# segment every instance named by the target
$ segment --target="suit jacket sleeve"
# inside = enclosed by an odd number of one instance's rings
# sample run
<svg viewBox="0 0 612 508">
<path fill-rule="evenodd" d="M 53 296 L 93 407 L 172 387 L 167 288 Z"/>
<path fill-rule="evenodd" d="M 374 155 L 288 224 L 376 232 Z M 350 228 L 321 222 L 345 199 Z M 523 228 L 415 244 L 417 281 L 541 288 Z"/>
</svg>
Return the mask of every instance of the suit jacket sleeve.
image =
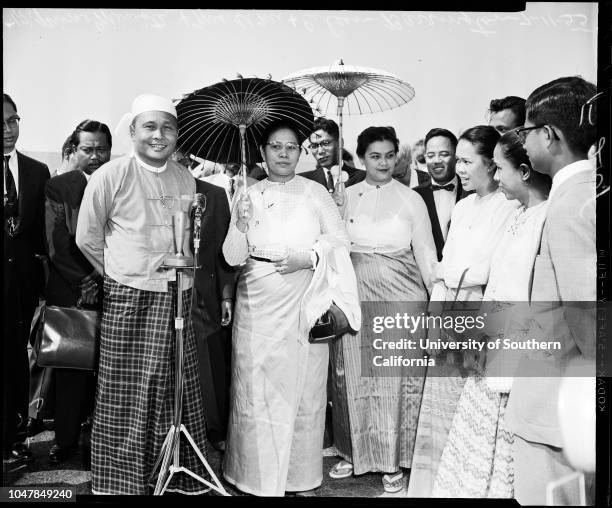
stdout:
<svg viewBox="0 0 612 508">
<path fill-rule="evenodd" d="M 596 256 L 595 199 L 576 202 L 574 206 L 559 207 L 547 217 L 548 225 L 547 239 L 550 257 L 555 276 L 558 294 L 563 306 L 563 316 L 572 339 L 583 355 L 591 357 L 595 354 L 596 320 Z M 557 328 L 560 324 L 560 315 L 554 319 Z"/>
<path fill-rule="evenodd" d="M 61 191 L 54 180 L 50 180 L 47 184 L 45 193 L 46 199 L 45 207 L 46 229 L 50 260 L 63 278 L 73 287 L 77 286 L 83 278 L 90 274 L 93 268 L 82 253 L 76 246 L 74 238 L 74 232 L 70 232 L 67 225 L 65 207 L 69 205 L 62 196 Z"/>
<path fill-rule="evenodd" d="M 45 232 L 45 197 L 43 192 L 40 196 L 41 198 L 36 209 L 35 225 L 37 233 L 37 241 L 35 247 L 35 254 L 45 255 L 48 251 Z M 42 163 L 43 173 L 43 180 L 41 185 L 44 189 L 50 177 L 50 173 L 48 167 Z"/>
<path fill-rule="evenodd" d="M 216 254 L 216 268 L 217 278 L 222 299 L 229 299 L 233 298 L 236 273 L 226 262 L 222 250 L 223 242 L 227 234 L 230 220 L 230 212 L 229 205 L 224 192 L 220 189 L 217 196 L 216 230 L 216 234 L 220 240 L 218 246 L 218 250 Z"/>
</svg>

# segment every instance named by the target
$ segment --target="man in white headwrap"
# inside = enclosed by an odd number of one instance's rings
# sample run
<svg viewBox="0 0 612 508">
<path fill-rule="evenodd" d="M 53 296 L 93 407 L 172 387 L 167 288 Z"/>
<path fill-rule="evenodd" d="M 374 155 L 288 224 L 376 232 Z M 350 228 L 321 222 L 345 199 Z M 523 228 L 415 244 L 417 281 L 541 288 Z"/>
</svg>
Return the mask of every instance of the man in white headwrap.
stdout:
<svg viewBox="0 0 612 508">
<path fill-rule="evenodd" d="M 172 214 L 180 195 L 193 195 L 196 190 L 195 180 L 187 169 L 170 159 L 177 141 L 177 113 L 171 102 L 163 97 L 148 94 L 139 96 L 133 102 L 129 129 L 134 149 L 132 154 L 108 162 L 97 170 L 86 187 L 78 219 L 76 243 L 96 269 L 104 275 L 104 306 L 102 316 L 97 394 L 92 433 L 92 491 L 96 494 L 149 494 L 155 485 L 149 479 L 167 433 L 173 421 L 174 387 L 174 304 L 177 290 L 174 271 L 161 268 L 164 260 L 173 254 Z M 205 422 L 199 388 L 196 349 L 190 311 L 192 278 L 187 271 L 183 284 L 184 328 L 184 368 L 183 421 L 200 450 L 205 454 Z M 186 474 L 176 474 L 167 490 L 193 494 L 209 490 Z M 188 444 L 181 443 L 181 464 L 200 476 L 207 477 L 204 467 Z M 183 253 L 190 253 L 188 234 Z"/>
</svg>

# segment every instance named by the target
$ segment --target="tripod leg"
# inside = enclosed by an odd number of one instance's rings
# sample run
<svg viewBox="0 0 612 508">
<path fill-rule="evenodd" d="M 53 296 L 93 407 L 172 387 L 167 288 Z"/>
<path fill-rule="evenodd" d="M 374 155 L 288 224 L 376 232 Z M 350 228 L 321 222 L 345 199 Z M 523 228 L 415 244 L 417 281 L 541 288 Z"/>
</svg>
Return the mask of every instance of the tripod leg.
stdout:
<svg viewBox="0 0 612 508">
<path fill-rule="evenodd" d="M 191 446 L 207 470 L 209 474 L 217 486 L 217 488 L 211 485 L 216 490 L 225 495 L 229 495 L 226 491 L 199 449 L 188 431 L 184 425 L 185 424 L 181 424 L 180 431 L 184 433 Z M 190 471 L 190 474 L 194 475 Z"/>
<path fill-rule="evenodd" d="M 172 425 L 169 446 L 167 447 L 166 452 L 163 457 L 163 461 L 161 467 L 154 492 L 154 495 L 160 495 L 163 482 L 164 479 L 169 467 L 170 461 L 173 455 L 173 452 L 177 443 L 177 436 L 181 437 L 180 436 L 180 432 L 177 432 L 178 429 L 173 426 Z"/>
<path fill-rule="evenodd" d="M 175 470 L 172 466 L 170 469 L 170 473 L 163 487 L 159 493 L 159 495 L 163 495 L 167 488 L 175 472 Z"/>
<path fill-rule="evenodd" d="M 174 426 L 171 426 L 170 430 L 167 435 L 161 448 L 160 453 L 156 462 L 152 470 L 151 474 L 149 478 L 149 481 L 151 481 L 158 467 L 164 456 L 164 453 L 168 445 L 170 439 L 173 434 L 173 432 Z M 161 471 L 160 469 L 160 473 L 161 475 Z"/>
</svg>

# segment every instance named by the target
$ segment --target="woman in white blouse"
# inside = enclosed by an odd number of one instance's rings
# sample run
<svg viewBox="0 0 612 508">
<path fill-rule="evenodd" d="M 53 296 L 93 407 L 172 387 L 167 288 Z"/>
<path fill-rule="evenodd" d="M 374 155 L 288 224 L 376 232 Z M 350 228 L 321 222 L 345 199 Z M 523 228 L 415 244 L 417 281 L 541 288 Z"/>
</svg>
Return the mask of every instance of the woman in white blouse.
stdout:
<svg viewBox="0 0 612 508">
<path fill-rule="evenodd" d="M 518 201 L 508 201 L 498 189 L 498 185 L 494 178 L 496 167 L 493 161 L 493 152 L 500 135 L 492 126 L 476 126 L 465 131 L 459 139 L 456 151 L 456 170 L 464 190 L 475 192 L 457 203 L 452 212 L 450 229 L 443 251 L 443 258 L 437 267 L 431 301 L 481 301 L 489 277 L 492 255 L 502 236 L 507 222 L 518 206 Z M 448 435 L 467 374 L 459 357 L 458 367 L 454 362 L 454 352 L 449 352 L 445 360 L 441 355 L 436 360 L 436 375 L 427 374 L 417 432 L 413 463 L 408 492 L 409 497 L 429 497 L 433 495 L 433 487 L 441 456 L 447 441 Z M 440 337 L 447 342 L 449 338 L 443 332 Z"/>
<path fill-rule="evenodd" d="M 513 498 L 512 435 L 505 423 L 504 416 L 512 383 L 512 367 L 518 358 L 508 351 L 492 351 L 487 353 L 485 375 L 475 374 L 469 377 L 464 386 L 446 446 L 443 452 L 434 487 L 434 494 L 442 497 Z M 504 337 L 518 342 L 526 332 L 520 316 L 526 316 L 531 275 L 539 247 L 546 212 L 547 198 L 551 185 L 551 178 L 532 169 L 526 152 L 515 131 L 509 131 L 501 137 L 494 150 L 494 160 L 497 170 L 494 178 L 507 200 L 518 200 L 520 207 L 514 211 L 492 256 L 490 272 L 481 310 L 488 317 L 486 330 L 490 340 Z"/>
<path fill-rule="evenodd" d="M 333 344 L 331 350 L 332 360 L 334 444 L 343 459 L 330 470 L 331 478 L 343 478 L 368 472 L 382 472 L 384 489 L 388 492 L 398 492 L 404 485 L 402 468 L 410 468 L 416 425 L 421 400 L 424 366 L 403 368 L 400 373 L 385 369 L 381 364 L 383 359 L 395 354 L 408 357 L 423 358 L 418 351 L 381 351 L 373 348 L 375 338 L 390 339 L 393 333 L 370 333 L 369 316 L 418 315 L 425 310 L 432 273 L 438 260 L 426 205 L 417 193 L 392 178 L 398 150 L 398 142 L 394 129 L 390 127 L 369 127 L 358 136 L 357 155 L 366 169 L 365 180 L 347 189 L 347 200 L 344 217 L 351 244 L 351 257 L 357 278 L 358 289 L 364 315 L 364 328 L 357 336 L 347 335 Z M 404 328 L 397 337 L 410 338 Z"/>
<path fill-rule="evenodd" d="M 320 273 L 320 268 L 329 264 L 328 258 L 343 253 L 354 280 L 348 254 L 349 241 L 337 207 L 324 186 L 295 174 L 302 143 L 307 135 L 286 122 L 273 122 L 263 132 L 261 151 L 268 168 L 268 178 L 253 185 L 234 207 L 227 237 L 223 246 L 224 257 L 231 266 L 243 265 L 238 282 L 232 338 L 232 376 L 230 392 L 230 413 L 223 471 L 225 479 L 246 493 L 263 496 L 283 496 L 286 491 L 306 491 L 318 487 L 322 480 L 322 456 L 328 365 L 328 346 L 308 343 L 308 332 L 316 320 L 332 304 L 329 299 L 309 314 L 312 319 L 304 319 L 304 307 L 311 307 L 306 296 L 308 291 L 318 295 L 326 292 L 327 285 L 310 288 L 314 280 L 326 280 Z"/>
</svg>

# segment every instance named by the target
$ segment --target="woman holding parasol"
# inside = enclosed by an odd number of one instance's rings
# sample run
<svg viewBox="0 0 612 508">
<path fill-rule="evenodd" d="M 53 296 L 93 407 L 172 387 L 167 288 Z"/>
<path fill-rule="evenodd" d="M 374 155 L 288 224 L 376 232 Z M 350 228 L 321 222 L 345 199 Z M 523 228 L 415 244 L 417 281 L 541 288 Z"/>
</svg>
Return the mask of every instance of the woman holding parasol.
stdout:
<svg viewBox="0 0 612 508">
<path fill-rule="evenodd" d="M 261 137 L 260 150 L 268 169 L 268 177 L 249 188 L 234 209 L 223 251 L 229 265 L 245 265 L 238 279 L 235 317 L 232 336 L 232 373 L 229 429 L 223 467 L 224 478 L 244 492 L 264 496 L 282 496 L 288 491 L 304 491 L 318 487 L 322 480 L 322 453 L 326 400 L 326 381 L 328 366 L 328 346 L 308 343 L 309 331 L 319 316 L 330 307 L 332 296 L 332 271 L 349 286 L 348 304 L 344 305 L 335 297 L 336 304 L 344 310 L 353 328 L 359 328 L 360 315 L 355 279 L 348 253 L 349 241 L 336 205 L 324 187 L 294 174 L 302 144 L 308 134 L 287 120 L 278 120 L 266 126 Z"/>
</svg>

